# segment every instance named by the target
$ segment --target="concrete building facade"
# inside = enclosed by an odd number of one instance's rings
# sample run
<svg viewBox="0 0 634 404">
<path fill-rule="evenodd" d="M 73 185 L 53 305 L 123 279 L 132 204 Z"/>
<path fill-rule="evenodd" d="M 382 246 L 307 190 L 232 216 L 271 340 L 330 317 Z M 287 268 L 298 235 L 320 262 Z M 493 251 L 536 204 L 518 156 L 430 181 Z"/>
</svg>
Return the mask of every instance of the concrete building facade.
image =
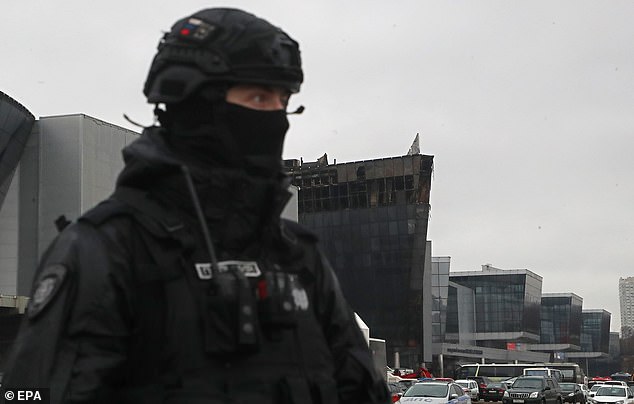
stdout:
<svg viewBox="0 0 634 404">
<path fill-rule="evenodd" d="M 33 128 L 8 191 L 5 203 L 0 209 L 0 238 L 7 243 L 5 258 L 0 263 L 0 293 L 12 295 L 29 295 L 32 280 L 40 257 L 58 232 L 55 221 L 62 216 L 71 221 L 112 193 L 117 175 L 124 166 L 120 150 L 137 137 L 137 133 L 82 114 L 39 118 Z"/>
<path fill-rule="evenodd" d="M 624 338 L 634 337 L 634 277 L 619 278 L 619 294 L 620 306 L 621 328 L 621 337 Z"/>
</svg>

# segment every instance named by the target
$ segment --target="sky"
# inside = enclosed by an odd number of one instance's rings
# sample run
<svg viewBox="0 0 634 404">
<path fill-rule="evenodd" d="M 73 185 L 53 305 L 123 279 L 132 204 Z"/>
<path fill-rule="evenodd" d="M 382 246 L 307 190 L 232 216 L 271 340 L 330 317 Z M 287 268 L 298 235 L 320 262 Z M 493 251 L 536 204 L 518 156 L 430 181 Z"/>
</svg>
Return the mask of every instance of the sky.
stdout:
<svg viewBox="0 0 634 404">
<path fill-rule="evenodd" d="M 479 270 L 485 263 L 501 269 L 526 268 L 543 277 L 543 293 L 572 292 L 582 297 L 584 309 L 604 309 L 612 313 L 611 331 L 620 331 L 618 279 L 634 275 L 634 143 L 634 1 L 599 1 L 577 0 L 546 1 L 326 0 L 161 1 L 153 0 L 4 0 L 0 6 L 0 89 L 27 107 L 37 117 L 81 113 L 130 129 L 139 130 L 123 119 L 123 113 L 146 126 L 153 122 L 152 106 L 147 104 L 141 90 L 159 39 L 176 20 L 206 7 L 225 6 L 245 9 L 284 29 L 300 43 L 305 76 L 302 91 L 291 100 L 291 108 L 304 104 L 304 114 L 292 116 L 283 157 L 314 161 L 327 152 L 329 161 L 346 162 L 405 155 L 418 132 L 421 153 L 435 156 L 428 238 L 433 241 L 432 256 L 451 256 L 451 271 Z"/>
</svg>

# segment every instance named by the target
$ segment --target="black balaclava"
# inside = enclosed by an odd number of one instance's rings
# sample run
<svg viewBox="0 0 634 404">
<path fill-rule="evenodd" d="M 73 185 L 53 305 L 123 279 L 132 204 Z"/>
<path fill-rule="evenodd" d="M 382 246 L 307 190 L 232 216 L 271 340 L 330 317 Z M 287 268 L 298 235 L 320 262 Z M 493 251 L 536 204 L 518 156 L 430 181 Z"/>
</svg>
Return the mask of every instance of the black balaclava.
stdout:
<svg viewBox="0 0 634 404">
<path fill-rule="evenodd" d="M 267 176 L 271 174 L 268 170 L 280 171 L 284 138 L 289 126 L 286 110 L 261 111 L 226 102 L 224 96 L 210 100 L 208 96 L 195 95 L 180 103 L 167 105 L 165 111 L 158 110 L 157 115 L 162 126 L 168 129 L 167 140 L 172 149 L 178 154 L 186 158 L 193 158 L 203 164 L 245 168 L 250 171 L 263 171 L 258 173 Z"/>
</svg>

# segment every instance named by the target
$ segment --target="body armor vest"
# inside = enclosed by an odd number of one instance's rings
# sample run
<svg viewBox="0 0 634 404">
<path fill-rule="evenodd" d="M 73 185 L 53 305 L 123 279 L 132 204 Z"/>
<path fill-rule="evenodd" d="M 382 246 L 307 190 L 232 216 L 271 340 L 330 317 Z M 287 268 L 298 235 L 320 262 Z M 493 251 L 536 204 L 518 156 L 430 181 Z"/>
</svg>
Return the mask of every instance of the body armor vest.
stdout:
<svg viewBox="0 0 634 404">
<path fill-rule="evenodd" d="M 174 214 L 151 202 L 142 191 L 120 187 L 113 196 L 81 218 L 97 226 L 118 215 L 130 216 L 138 225 L 137 240 L 130 266 L 139 293 L 135 303 L 135 320 L 138 326 L 132 338 L 132 346 L 127 367 L 129 385 L 123 391 L 122 402 L 138 402 L 195 403 L 224 402 L 238 396 L 245 402 L 272 403 L 337 403 L 333 359 L 325 336 L 312 308 L 314 297 L 314 278 L 310 267 L 316 259 L 313 248 L 296 248 L 314 241 L 298 233 L 291 222 L 283 222 L 287 248 L 264 248 L 257 260 L 223 260 L 214 269 L 204 247 L 196 224 Z"/>
</svg>

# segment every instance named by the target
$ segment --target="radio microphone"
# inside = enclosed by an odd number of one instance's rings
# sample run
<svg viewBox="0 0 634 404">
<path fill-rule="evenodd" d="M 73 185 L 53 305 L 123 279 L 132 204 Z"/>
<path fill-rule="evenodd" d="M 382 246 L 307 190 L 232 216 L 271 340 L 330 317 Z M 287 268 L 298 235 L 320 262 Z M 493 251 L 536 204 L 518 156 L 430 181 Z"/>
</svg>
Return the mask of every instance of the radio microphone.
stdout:
<svg viewBox="0 0 634 404">
<path fill-rule="evenodd" d="M 291 112 L 287 112 L 287 115 L 300 114 L 305 110 L 305 107 L 302 105 L 300 105 L 295 111 Z"/>
</svg>

